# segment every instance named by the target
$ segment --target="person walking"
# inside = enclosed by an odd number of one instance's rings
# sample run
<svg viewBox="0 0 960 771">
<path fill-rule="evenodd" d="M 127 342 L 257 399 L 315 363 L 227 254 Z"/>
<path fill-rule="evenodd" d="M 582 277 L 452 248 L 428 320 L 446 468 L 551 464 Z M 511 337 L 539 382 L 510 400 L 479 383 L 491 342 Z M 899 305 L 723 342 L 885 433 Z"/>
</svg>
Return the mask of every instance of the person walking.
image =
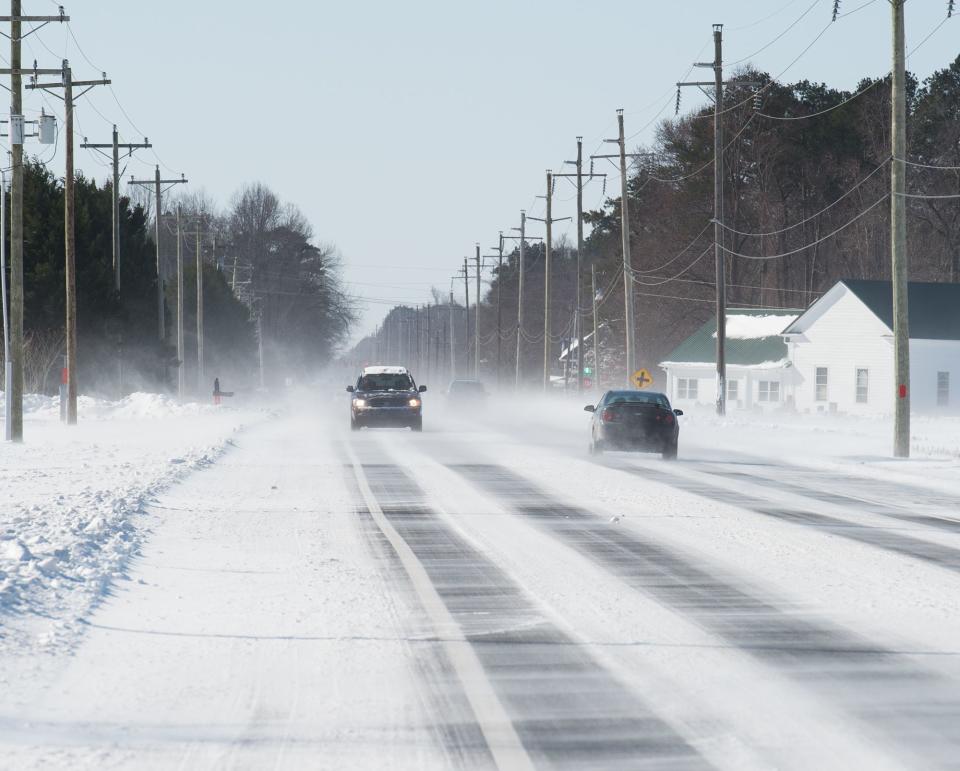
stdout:
<svg viewBox="0 0 960 771">
<path fill-rule="evenodd" d="M 222 393 L 220 387 L 220 382 L 218 377 L 214 379 L 213 395 L 213 399 L 214 405 L 221 405 L 221 397 Z"/>
</svg>

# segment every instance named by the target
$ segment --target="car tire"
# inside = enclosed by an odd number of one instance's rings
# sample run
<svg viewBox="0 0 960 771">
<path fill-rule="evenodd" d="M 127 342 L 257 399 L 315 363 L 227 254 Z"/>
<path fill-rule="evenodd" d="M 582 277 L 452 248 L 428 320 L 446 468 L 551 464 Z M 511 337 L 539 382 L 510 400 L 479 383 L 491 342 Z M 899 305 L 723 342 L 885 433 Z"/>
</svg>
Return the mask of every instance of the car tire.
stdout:
<svg viewBox="0 0 960 771">
<path fill-rule="evenodd" d="M 591 455 L 603 455 L 605 447 L 602 440 L 593 440 L 591 444 Z"/>
<path fill-rule="evenodd" d="M 674 460 L 677 458 L 678 450 L 678 445 L 676 441 L 675 441 L 665 446 L 662 452 L 662 459 L 667 460 Z"/>
<path fill-rule="evenodd" d="M 415 432 L 422 432 L 422 418 L 415 422 L 410 425 L 411 430 Z"/>
<path fill-rule="evenodd" d="M 358 431 L 361 429 L 361 425 L 355 420 L 351 419 L 350 423 L 350 427 L 352 431 Z"/>
</svg>

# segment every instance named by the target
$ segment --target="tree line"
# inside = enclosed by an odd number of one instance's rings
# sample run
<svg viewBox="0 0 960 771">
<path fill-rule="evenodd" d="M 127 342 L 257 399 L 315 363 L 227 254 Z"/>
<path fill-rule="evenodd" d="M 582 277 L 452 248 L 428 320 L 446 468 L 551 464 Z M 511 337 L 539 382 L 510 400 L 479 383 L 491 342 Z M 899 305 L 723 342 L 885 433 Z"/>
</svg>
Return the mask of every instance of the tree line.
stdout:
<svg viewBox="0 0 960 771">
<path fill-rule="evenodd" d="M 184 267 L 184 361 L 189 391 L 205 393 L 216 376 L 240 389 L 257 387 L 260 375 L 259 334 L 263 338 L 264 384 L 269 386 L 318 368 L 344 340 L 356 315 L 340 285 L 340 258 L 333 245 L 316 245 L 310 224 L 294 204 L 283 203 L 275 193 L 257 182 L 243 187 L 223 209 L 203 193 L 165 198 L 160 216 L 161 268 L 164 277 L 165 335 L 161 341 L 158 323 L 156 221 L 152 195 L 136 193 L 120 196 L 121 285 L 118 293 L 114 283 L 112 247 L 112 189 L 79 175 L 76 182 L 78 376 L 81 392 L 114 397 L 137 390 L 171 390 L 176 385 L 176 259 L 178 239 Z M 63 182 L 37 161 L 25 165 L 24 220 L 24 274 L 25 392 L 56 392 L 64 344 L 64 294 Z M 197 350 L 197 265 L 203 270 L 204 375 L 211 383 L 201 382 Z"/>
<path fill-rule="evenodd" d="M 890 279 L 890 78 L 866 79 L 849 91 L 803 80 L 790 84 L 773 83 L 769 74 L 747 67 L 737 72 L 726 92 L 724 113 L 723 246 L 727 253 L 725 278 L 729 306 L 804 309 L 842 278 Z M 662 121 L 651 144 L 635 148 L 640 157 L 630 167 L 628 187 L 639 365 L 659 376 L 657 365 L 681 341 L 714 316 L 715 278 L 713 219 L 713 108 L 706 106 Z M 908 74 L 908 158 L 908 244 L 910 280 L 960 281 L 960 199 L 960 185 L 960 57 L 921 82 Z M 584 216 L 591 229 L 584 246 L 580 318 L 588 335 L 592 331 L 590 278 L 593 265 L 600 296 L 598 318 L 605 386 L 619 384 L 623 378 L 624 328 L 620 199 L 617 195 Z M 520 249 L 514 248 L 494 271 L 479 311 L 482 375 L 489 380 L 496 366 L 496 305 L 500 296 L 500 337 L 515 340 Z M 543 368 L 544 246 L 529 242 L 525 248 L 524 331 L 520 345 L 521 369 L 530 385 L 540 383 Z M 576 247 L 554 243 L 551 278 L 551 360 L 556 363 L 564 340 L 575 334 Z M 501 367 L 514 371 L 516 345 L 500 345 Z M 586 345 L 586 363 L 593 364 L 593 346 Z"/>
</svg>

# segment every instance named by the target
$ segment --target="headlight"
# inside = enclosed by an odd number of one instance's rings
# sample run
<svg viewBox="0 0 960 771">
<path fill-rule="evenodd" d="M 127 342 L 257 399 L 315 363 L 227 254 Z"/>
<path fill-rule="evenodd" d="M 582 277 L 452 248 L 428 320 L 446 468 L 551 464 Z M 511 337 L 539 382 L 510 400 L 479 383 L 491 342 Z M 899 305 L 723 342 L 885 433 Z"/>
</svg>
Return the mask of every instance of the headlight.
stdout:
<svg viewBox="0 0 960 771">
<path fill-rule="evenodd" d="M 353 401 L 353 406 L 359 408 L 364 408 L 366 405 L 366 400 L 361 398 L 354 398 Z"/>
<path fill-rule="evenodd" d="M 411 398 L 408 402 L 409 406 L 412 407 L 418 407 L 422 404 L 421 403 L 420 399 L 416 398 Z"/>
</svg>

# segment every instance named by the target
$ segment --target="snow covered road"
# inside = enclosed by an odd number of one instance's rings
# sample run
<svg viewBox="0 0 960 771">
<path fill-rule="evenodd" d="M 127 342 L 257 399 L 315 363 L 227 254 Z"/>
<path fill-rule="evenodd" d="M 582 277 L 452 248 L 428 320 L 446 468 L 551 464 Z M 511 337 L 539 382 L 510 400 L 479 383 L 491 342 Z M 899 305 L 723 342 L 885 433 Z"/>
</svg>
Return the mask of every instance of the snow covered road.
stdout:
<svg viewBox="0 0 960 771">
<path fill-rule="evenodd" d="M 429 421 L 423 435 L 393 430 L 349 432 L 339 412 L 285 417 L 246 428 L 221 458 L 162 493 L 150 507 L 139 552 L 86 620 L 69 651 L 0 657 L 0 768 L 427 768 L 878 769 L 955 767 L 960 749 L 960 474 L 950 458 L 890 466 L 861 460 L 871 449 L 856 441 L 839 453 L 782 453 L 790 438 L 738 444 L 724 426 L 691 425 L 678 462 L 616 452 L 590 459 L 582 417 L 566 409 L 521 420 Z"/>
</svg>

